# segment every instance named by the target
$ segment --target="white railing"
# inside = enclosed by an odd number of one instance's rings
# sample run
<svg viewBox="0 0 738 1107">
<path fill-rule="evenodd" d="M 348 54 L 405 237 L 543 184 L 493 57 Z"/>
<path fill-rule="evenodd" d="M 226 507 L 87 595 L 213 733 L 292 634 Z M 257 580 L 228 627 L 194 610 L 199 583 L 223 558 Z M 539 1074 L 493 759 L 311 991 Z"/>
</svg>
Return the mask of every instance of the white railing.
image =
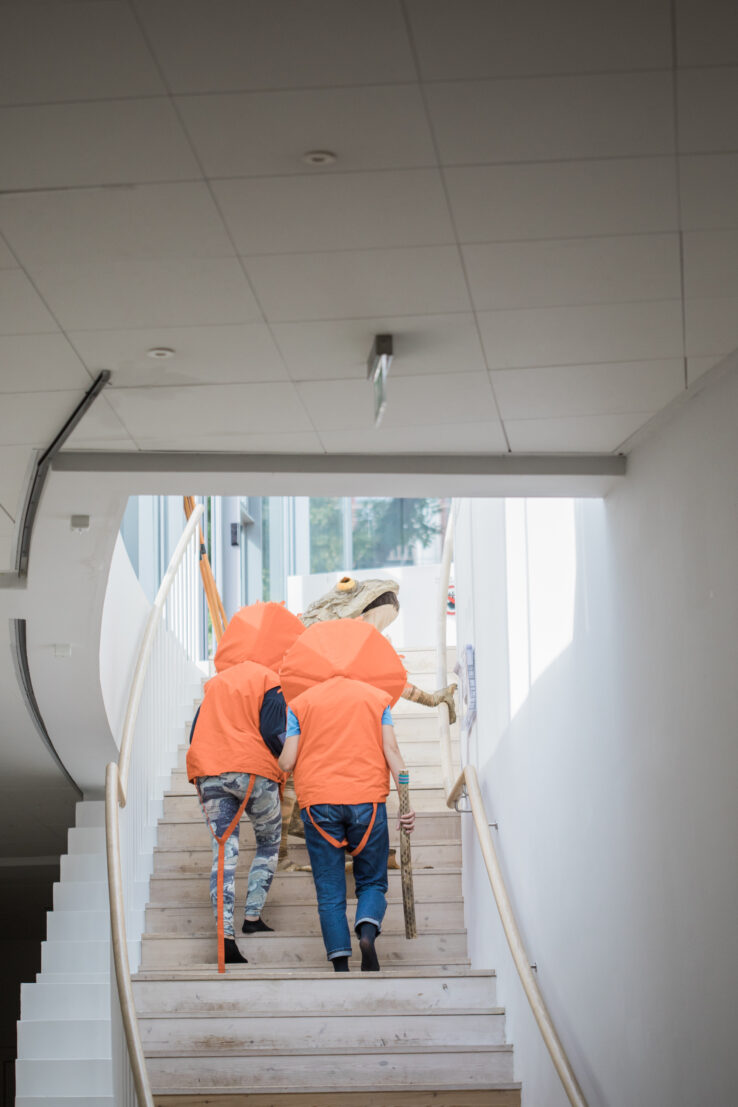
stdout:
<svg viewBox="0 0 738 1107">
<path fill-rule="evenodd" d="M 526 996 L 565 1092 L 573 1107 L 588 1107 L 585 1099 L 547 1008 L 527 955 L 501 869 L 490 830 L 476 768 L 469 763 L 462 766 L 460 774 L 454 774 L 448 706 L 443 702 L 438 706 L 440 729 L 441 765 L 447 806 L 454 808 L 462 797 L 468 798 L 482 855 L 507 941 Z M 453 524 L 454 514 L 452 510 L 449 520 L 444 543 L 439 586 L 437 653 L 437 685 L 442 688 L 447 682 L 447 656 L 446 637 L 447 601 L 453 550 Z"/>
<path fill-rule="evenodd" d="M 197 526 L 204 509 L 199 505 L 191 516 L 175 550 L 156 597 L 143 634 L 129 694 L 118 760 L 107 765 L 105 794 L 108 879 L 113 961 L 133 1087 L 125 1073 L 120 1096 L 126 1103 L 138 1101 L 139 1107 L 154 1107 L 136 1018 L 131 979 L 131 960 L 136 971 L 146 887 L 152 868 L 158 810 L 165 779 L 174 765 L 184 722 L 202 677 L 195 664 L 201 639 L 201 599 L 199 588 Z"/>
</svg>

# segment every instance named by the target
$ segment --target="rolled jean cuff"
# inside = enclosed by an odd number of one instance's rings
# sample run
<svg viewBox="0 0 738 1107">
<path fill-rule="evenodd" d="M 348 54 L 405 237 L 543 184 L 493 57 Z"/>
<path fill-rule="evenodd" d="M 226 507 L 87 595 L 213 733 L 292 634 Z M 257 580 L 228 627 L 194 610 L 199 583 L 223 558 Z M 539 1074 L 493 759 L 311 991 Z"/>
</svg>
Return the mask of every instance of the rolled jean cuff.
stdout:
<svg viewBox="0 0 738 1107">
<path fill-rule="evenodd" d="M 351 957 L 352 951 L 350 948 L 348 949 L 333 951 L 327 954 L 327 959 L 331 961 L 334 959 L 342 957 Z"/>
<path fill-rule="evenodd" d="M 363 923 L 367 922 L 376 926 L 379 935 L 381 932 L 381 921 L 369 916 L 366 916 L 356 920 L 354 927 L 355 932 L 358 934 L 358 929 Z"/>
</svg>

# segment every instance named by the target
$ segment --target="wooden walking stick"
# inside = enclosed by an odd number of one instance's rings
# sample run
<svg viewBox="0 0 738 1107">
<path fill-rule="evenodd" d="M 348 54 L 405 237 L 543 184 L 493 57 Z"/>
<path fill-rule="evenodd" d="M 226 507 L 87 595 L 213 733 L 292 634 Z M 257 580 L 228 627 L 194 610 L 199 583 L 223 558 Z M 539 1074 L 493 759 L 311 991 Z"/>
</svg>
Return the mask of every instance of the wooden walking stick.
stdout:
<svg viewBox="0 0 738 1107">
<path fill-rule="evenodd" d="M 410 839 L 409 833 L 401 826 L 400 833 L 400 847 L 401 879 L 406 939 L 411 939 L 417 937 Z M 409 771 L 399 771 L 398 779 L 399 812 L 401 816 L 407 814 L 411 811 L 409 793 Z"/>
<path fill-rule="evenodd" d="M 227 620 L 224 609 L 207 555 L 202 527 L 198 526 L 200 544 L 199 561 L 201 576 L 216 643 L 219 643 L 225 631 L 227 624 Z M 185 515 L 188 520 L 195 507 L 194 497 L 183 497 Z"/>
</svg>

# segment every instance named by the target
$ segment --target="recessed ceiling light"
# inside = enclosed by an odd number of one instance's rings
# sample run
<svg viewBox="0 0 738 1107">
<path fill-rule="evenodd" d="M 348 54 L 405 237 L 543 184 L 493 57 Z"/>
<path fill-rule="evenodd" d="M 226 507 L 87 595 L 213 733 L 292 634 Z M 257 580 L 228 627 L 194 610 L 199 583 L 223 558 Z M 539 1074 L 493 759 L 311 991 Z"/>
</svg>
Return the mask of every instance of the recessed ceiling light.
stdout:
<svg viewBox="0 0 738 1107">
<path fill-rule="evenodd" d="M 159 347 L 152 348 L 147 351 L 147 356 L 155 360 L 163 360 L 171 358 L 175 356 L 175 350 L 171 348 Z"/>
<path fill-rule="evenodd" d="M 331 151 L 323 150 L 313 150 L 305 153 L 302 159 L 304 163 L 315 166 L 323 166 L 332 164 L 337 161 L 337 155 Z"/>
</svg>

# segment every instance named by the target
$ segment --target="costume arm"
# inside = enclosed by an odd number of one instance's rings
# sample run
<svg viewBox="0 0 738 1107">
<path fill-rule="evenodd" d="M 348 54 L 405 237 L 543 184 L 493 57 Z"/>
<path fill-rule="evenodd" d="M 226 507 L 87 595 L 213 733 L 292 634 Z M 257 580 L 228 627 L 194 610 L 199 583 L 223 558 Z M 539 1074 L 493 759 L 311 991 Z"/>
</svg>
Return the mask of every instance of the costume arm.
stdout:
<svg viewBox="0 0 738 1107">
<path fill-rule="evenodd" d="M 449 720 L 451 724 L 456 722 L 456 714 L 454 696 L 457 687 L 455 683 L 433 693 L 426 692 L 415 685 L 408 682 L 400 695 L 404 698 L 419 703 L 424 706 L 435 707 L 442 702 L 446 702 L 449 709 Z"/>
</svg>

